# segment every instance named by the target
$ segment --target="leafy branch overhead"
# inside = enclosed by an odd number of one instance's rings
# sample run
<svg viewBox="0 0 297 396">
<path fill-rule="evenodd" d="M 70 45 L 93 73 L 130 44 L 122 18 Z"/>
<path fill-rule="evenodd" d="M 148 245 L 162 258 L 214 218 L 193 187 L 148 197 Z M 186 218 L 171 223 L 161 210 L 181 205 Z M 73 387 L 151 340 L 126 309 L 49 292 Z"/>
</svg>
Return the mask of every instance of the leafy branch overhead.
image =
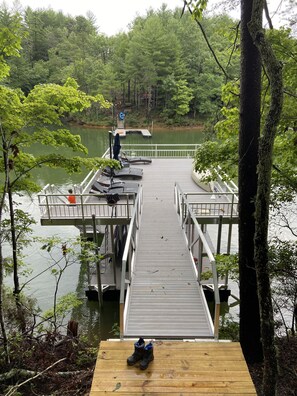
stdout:
<svg viewBox="0 0 297 396">
<path fill-rule="evenodd" d="M 81 142 L 80 135 L 74 135 L 62 125 L 61 117 L 70 114 L 80 112 L 94 103 L 105 108 L 111 105 L 101 95 L 93 96 L 88 95 L 78 89 L 78 85 L 74 79 L 68 78 L 64 85 L 50 84 L 38 85 L 26 96 L 19 90 L 0 85 L 0 91 L 1 99 L 0 103 L 1 119 L 1 128 L 3 147 L 7 155 L 8 163 L 1 161 L 0 168 L 3 173 L 7 168 L 15 173 L 11 178 L 10 183 L 14 190 L 20 189 L 38 191 L 38 186 L 32 182 L 30 172 L 36 167 L 46 166 L 64 168 L 68 173 L 81 172 L 84 168 L 91 169 L 95 167 L 102 167 L 111 161 L 98 158 L 87 159 L 87 148 Z M 51 146 L 54 150 L 61 146 L 70 150 L 68 156 L 54 153 L 44 156 L 34 156 L 28 153 L 28 148 L 34 144 Z M 81 153 L 83 156 L 73 156 L 71 152 Z"/>
</svg>

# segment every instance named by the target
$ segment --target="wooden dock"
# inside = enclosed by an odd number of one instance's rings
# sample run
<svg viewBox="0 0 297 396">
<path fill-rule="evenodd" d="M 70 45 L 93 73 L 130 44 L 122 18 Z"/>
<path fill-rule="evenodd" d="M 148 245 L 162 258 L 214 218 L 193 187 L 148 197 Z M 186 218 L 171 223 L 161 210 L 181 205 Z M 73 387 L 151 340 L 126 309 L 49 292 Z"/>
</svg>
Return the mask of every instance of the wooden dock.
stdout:
<svg viewBox="0 0 297 396">
<path fill-rule="evenodd" d="M 172 341 L 155 341 L 154 346 L 154 359 L 145 371 L 140 370 L 138 366 L 128 366 L 126 362 L 127 357 L 134 351 L 133 341 L 101 341 L 91 389 L 90 396 L 113 395 L 117 394 L 133 396 L 155 396 L 160 395 L 181 396 L 199 396 L 256 395 L 256 391 L 251 378 L 239 343 L 223 342 L 194 342 Z"/>
<path fill-rule="evenodd" d="M 144 129 L 122 128 L 117 128 L 113 133 L 114 135 L 119 134 L 120 137 L 126 137 L 127 134 L 135 134 L 137 133 L 142 134 L 143 137 L 151 137 L 151 134 L 148 129 Z"/>
</svg>

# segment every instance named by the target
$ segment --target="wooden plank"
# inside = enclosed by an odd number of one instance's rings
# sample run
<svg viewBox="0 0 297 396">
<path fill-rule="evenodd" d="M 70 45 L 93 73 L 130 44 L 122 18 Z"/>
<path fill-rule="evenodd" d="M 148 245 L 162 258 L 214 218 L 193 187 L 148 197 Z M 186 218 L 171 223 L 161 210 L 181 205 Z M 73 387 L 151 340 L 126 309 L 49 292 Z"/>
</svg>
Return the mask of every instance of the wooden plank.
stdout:
<svg viewBox="0 0 297 396">
<path fill-rule="evenodd" d="M 139 392 L 135 392 L 131 393 L 130 389 L 129 392 L 121 391 L 120 393 L 124 395 L 127 394 L 127 395 L 140 396 L 159 396 L 164 395 L 164 392 L 149 392 L 145 391 L 145 394 L 143 391 Z M 210 395 L 213 396 L 222 396 L 239 395 L 237 396 L 244 395 L 256 395 L 256 393 L 255 392 L 247 393 L 249 392 L 241 393 L 237 393 L 239 392 L 233 393 L 215 393 L 211 392 Z M 90 396 L 114 396 L 116 391 L 108 392 L 94 391 Z M 193 393 L 186 392 L 182 392 L 182 394 L 178 391 L 172 391 L 168 394 L 171 396 L 193 396 Z M 195 396 L 204 396 L 207 394 L 203 391 L 201 392 L 195 391 Z"/>
<path fill-rule="evenodd" d="M 231 381 L 252 382 L 249 374 L 246 370 L 240 371 L 229 371 L 223 372 L 218 370 L 214 371 L 206 370 L 208 371 L 198 371 L 166 370 L 162 370 L 157 371 L 149 369 L 144 372 L 139 370 L 126 368 L 125 370 L 112 372 L 109 370 L 102 369 L 94 374 L 94 381 L 99 378 L 99 379 L 112 377 L 113 379 L 122 380 L 133 379 L 146 378 L 152 380 L 158 380 L 162 381 L 165 379 L 190 379 L 198 381 L 205 381 L 209 382 L 222 380 L 225 381 Z"/>
<path fill-rule="evenodd" d="M 232 351 L 228 350 L 228 352 L 224 351 L 212 352 L 214 353 L 208 352 L 204 352 L 196 353 L 196 355 L 188 355 L 186 350 L 170 350 L 166 351 L 165 350 L 161 351 L 158 351 L 158 359 L 166 359 L 166 361 L 171 358 L 176 359 L 183 359 L 186 357 L 187 360 L 195 360 L 206 361 L 212 360 L 215 358 L 218 362 L 219 360 L 228 361 L 244 361 L 243 357 L 239 357 L 237 351 Z M 105 351 L 107 350 L 102 350 L 98 356 L 99 359 L 111 360 L 124 359 L 127 357 L 127 351 L 125 350 L 121 351 L 117 350 Z M 131 349 L 131 354 L 133 351 Z"/>
<path fill-rule="evenodd" d="M 192 361 L 185 359 L 166 359 L 166 361 L 162 360 L 155 360 L 151 365 L 154 370 L 160 370 L 164 369 L 164 364 L 166 364 L 166 370 L 170 370 L 174 369 L 181 370 L 209 370 L 232 371 L 243 371 L 246 367 L 245 362 L 235 361 L 231 361 L 226 362 L 222 361 L 215 361 L 211 360 L 207 362 L 205 361 Z M 97 366 L 100 370 L 101 368 L 110 369 L 116 371 L 125 369 L 127 366 L 126 360 L 107 360 L 99 359 L 97 362 Z"/>
<path fill-rule="evenodd" d="M 94 382 L 94 386 L 98 389 L 104 390 L 108 392 L 113 391 L 121 392 L 120 388 L 126 391 L 130 391 L 132 393 L 142 388 L 148 391 L 163 391 L 164 393 L 175 392 L 194 392 L 198 391 L 208 393 L 223 391 L 227 393 L 249 394 L 254 393 L 254 389 L 253 384 L 247 384 L 246 382 L 234 381 L 223 381 L 209 382 L 177 379 L 179 380 L 172 379 L 159 381 L 146 379 L 142 380 L 123 380 L 119 381 L 117 379 L 113 380 L 100 380 Z"/>
<path fill-rule="evenodd" d="M 180 349 L 185 350 L 189 349 L 194 350 L 213 350 L 213 351 L 234 349 L 240 353 L 241 353 L 241 347 L 239 343 L 235 342 L 192 342 L 168 341 L 159 340 L 154 342 L 154 346 L 158 348 L 158 350 L 167 349 Z M 123 349 L 132 350 L 133 348 L 135 341 L 131 340 L 120 341 L 114 340 L 116 341 L 100 341 L 100 349 L 115 350 L 125 350 Z"/>
<path fill-rule="evenodd" d="M 161 395 L 198 395 L 224 396 L 235 395 L 257 395 L 245 361 L 239 343 L 156 341 L 154 345 L 154 354 L 155 358 L 150 364 L 147 370 L 141 371 L 137 364 L 131 367 L 127 365 L 126 359 L 133 351 L 134 341 L 103 341 L 100 346 L 90 396 L 111 395 L 117 393 L 130 396 L 139 395 Z"/>
</svg>

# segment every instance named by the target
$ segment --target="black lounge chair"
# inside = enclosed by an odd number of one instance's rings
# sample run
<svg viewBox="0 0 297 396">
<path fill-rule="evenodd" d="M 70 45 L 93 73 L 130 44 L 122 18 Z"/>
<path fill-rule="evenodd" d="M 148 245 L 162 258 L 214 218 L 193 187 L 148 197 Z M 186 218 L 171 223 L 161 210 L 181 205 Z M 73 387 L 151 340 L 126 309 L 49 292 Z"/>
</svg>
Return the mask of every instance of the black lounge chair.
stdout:
<svg viewBox="0 0 297 396">
<path fill-rule="evenodd" d="M 137 188 L 139 185 L 139 183 L 135 181 L 131 181 L 127 182 L 117 178 L 112 178 L 107 176 L 103 176 L 98 179 L 97 182 L 103 186 L 109 188 L 127 187 L 130 188 Z"/>
<path fill-rule="evenodd" d="M 128 156 L 127 157 L 126 153 L 122 152 L 120 156 L 120 158 L 122 162 L 126 162 L 130 164 L 148 164 L 152 163 L 152 159 L 146 157 Z"/>
<path fill-rule="evenodd" d="M 102 170 L 102 174 L 106 175 L 105 176 L 122 178 L 139 179 L 141 179 L 143 175 L 143 169 L 139 168 L 135 168 L 125 167 L 119 170 L 115 170 L 110 168 L 111 167 L 107 167 Z"/>
<path fill-rule="evenodd" d="M 95 181 L 92 186 L 90 192 L 91 193 L 111 194 L 125 195 L 128 194 L 136 194 L 138 191 L 139 185 L 135 183 L 135 186 L 131 187 L 125 187 L 121 186 L 110 188 L 102 186 L 98 181 Z"/>
</svg>

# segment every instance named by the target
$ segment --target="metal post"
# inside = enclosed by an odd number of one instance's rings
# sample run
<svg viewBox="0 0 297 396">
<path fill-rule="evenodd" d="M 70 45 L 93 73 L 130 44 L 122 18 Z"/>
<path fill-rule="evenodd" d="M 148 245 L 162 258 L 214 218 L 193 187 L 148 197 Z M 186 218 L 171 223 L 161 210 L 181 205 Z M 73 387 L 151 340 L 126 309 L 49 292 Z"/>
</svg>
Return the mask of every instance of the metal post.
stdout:
<svg viewBox="0 0 297 396">
<path fill-rule="evenodd" d="M 116 259 L 115 248 L 114 233 L 114 229 L 112 224 L 111 223 L 110 228 L 111 241 L 112 251 L 112 262 L 114 277 L 114 283 L 116 286 Z"/>
<path fill-rule="evenodd" d="M 97 236 L 96 223 L 95 215 L 92 215 L 93 234 L 93 238 L 95 245 L 95 252 L 97 256 L 96 265 L 97 279 L 98 297 L 99 309 L 101 309 L 103 305 L 103 298 L 102 291 L 101 276 L 100 263 L 101 261 L 99 257 L 100 250 L 98 244 Z"/>
<path fill-rule="evenodd" d="M 234 195 L 236 194 L 232 194 L 231 210 L 230 221 L 228 233 L 228 237 L 227 250 L 227 254 L 230 254 L 231 246 L 232 230 L 232 221 L 233 217 L 234 201 Z"/>
<path fill-rule="evenodd" d="M 221 246 L 222 227 L 222 222 L 223 218 L 221 214 L 219 217 L 218 232 L 217 243 L 217 247 L 216 254 L 220 254 Z"/>
<path fill-rule="evenodd" d="M 230 221 L 228 229 L 228 234 L 227 249 L 227 253 L 229 256 L 231 249 L 232 229 L 232 223 L 234 204 L 234 199 L 235 195 L 233 192 L 232 196 L 231 207 Z M 228 285 L 228 271 L 227 271 L 225 277 L 225 279 L 224 283 L 226 289 Z"/>
<path fill-rule="evenodd" d="M 110 159 L 112 159 L 112 131 L 109 131 L 109 147 L 110 155 Z"/>
</svg>

